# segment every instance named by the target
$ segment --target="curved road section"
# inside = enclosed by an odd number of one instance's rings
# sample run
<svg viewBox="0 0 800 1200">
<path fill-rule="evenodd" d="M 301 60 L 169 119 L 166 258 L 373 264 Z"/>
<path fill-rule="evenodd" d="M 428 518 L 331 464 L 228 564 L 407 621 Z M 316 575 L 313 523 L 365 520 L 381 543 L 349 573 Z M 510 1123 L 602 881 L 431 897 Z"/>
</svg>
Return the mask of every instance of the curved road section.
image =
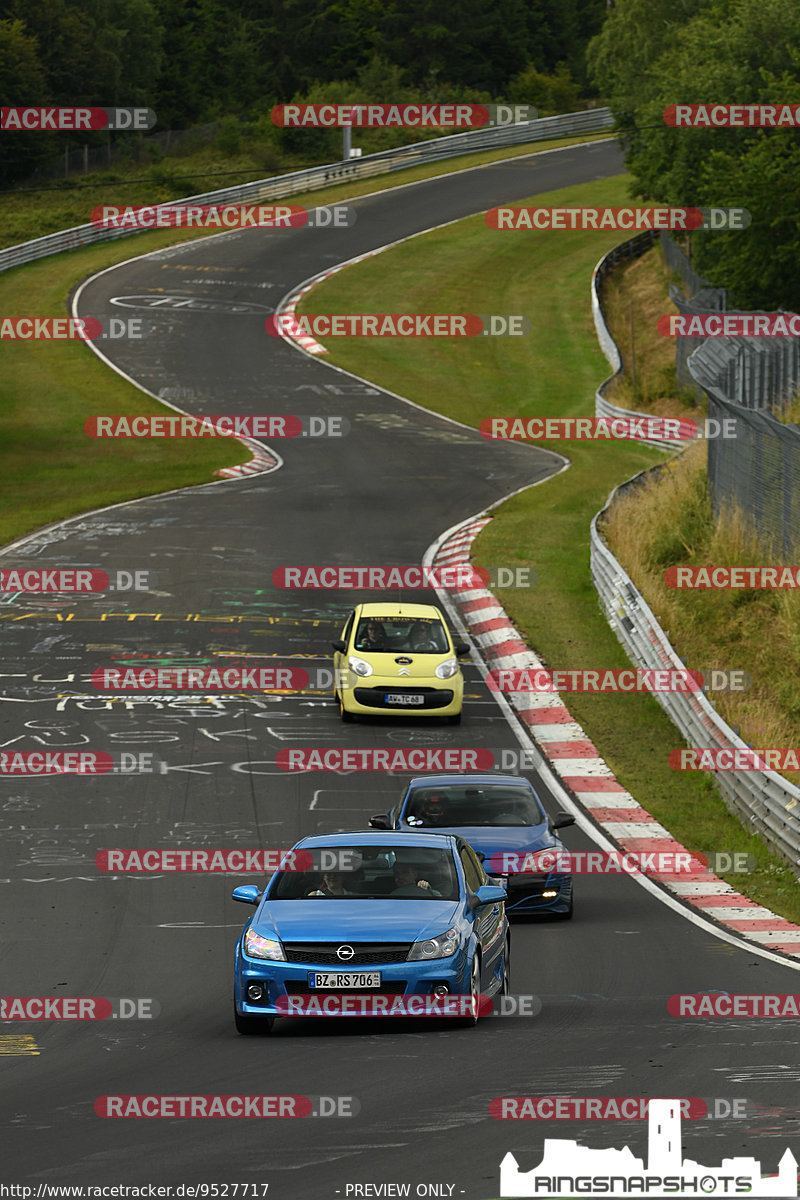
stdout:
<svg viewBox="0 0 800 1200">
<path fill-rule="evenodd" d="M 544 1135 L 647 1154 L 644 1122 L 497 1120 L 490 1113 L 490 1100 L 504 1096 L 674 1096 L 747 1100 L 746 1117 L 684 1122 L 687 1153 L 702 1164 L 749 1153 L 774 1172 L 791 1125 L 775 1114 L 796 1101 L 796 1035 L 790 1020 L 680 1020 L 668 1014 L 667 998 L 676 992 L 792 992 L 796 972 L 725 944 L 670 910 L 628 878 L 578 878 L 573 922 L 513 926 L 512 992 L 542 997 L 539 1017 L 491 1017 L 471 1031 L 420 1021 L 284 1020 L 269 1039 L 237 1037 L 231 1022 L 232 947 L 248 911 L 230 901 L 231 887 L 260 877 L 200 874 L 108 875 L 96 869 L 95 854 L 107 848 L 282 847 L 309 833 L 360 827 L 399 796 L 406 774 L 284 773 L 275 755 L 294 746 L 516 748 L 516 736 L 474 665 L 467 666 L 465 717 L 459 729 L 411 722 L 340 724 L 329 690 L 295 695 L 120 695 L 94 690 L 90 672 L 108 663 L 218 664 L 241 656 L 327 666 L 352 594 L 278 591 L 272 571 L 286 564 L 413 564 L 446 528 L 562 468 L 559 456 L 523 445 L 498 444 L 315 360 L 264 333 L 264 314 L 306 278 L 391 241 L 534 193 L 618 174 L 623 162 L 615 145 L 599 143 L 497 164 L 356 200 L 357 223 L 347 230 L 241 231 L 140 257 L 92 279 L 80 294 L 81 314 L 144 316 L 153 332 L 143 343 L 105 344 L 115 367 L 186 412 L 344 416 L 352 429 L 347 438 L 281 440 L 279 471 L 129 503 L 50 528 L 18 544 L 5 561 L 46 568 L 66 565 L 151 573 L 147 591 L 87 597 L 9 597 L 1 611 L 5 650 L 2 711 L 4 749 L 108 750 L 120 766 L 108 776 L 5 780 L 0 815 L 1 960 L 4 996 L 107 996 L 149 1002 L 152 1019 L 2 1024 L 3 1177 L 32 1186 L 67 1184 L 249 1184 L 249 1195 L 308 1200 L 401 1195 L 497 1197 L 500 1160 L 511 1149 L 524 1171 L 539 1163 Z M 95 1115 L 95 1099 L 107 1095 L 297 1095 L 332 1097 L 336 1116 L 296 1119 L 105 1119 Z M 592 841 L 577 827 L 564 838 L 571 849 L 589 849 Z"/>
</svg>

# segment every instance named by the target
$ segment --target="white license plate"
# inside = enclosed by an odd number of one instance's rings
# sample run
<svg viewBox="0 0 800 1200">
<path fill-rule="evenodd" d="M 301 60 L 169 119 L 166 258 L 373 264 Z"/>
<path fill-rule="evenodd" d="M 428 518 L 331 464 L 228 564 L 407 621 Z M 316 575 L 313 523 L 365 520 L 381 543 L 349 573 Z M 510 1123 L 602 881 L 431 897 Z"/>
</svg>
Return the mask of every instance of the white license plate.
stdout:
<svg viewBox="0 0 800 1200">
<path fill-rule="evenodd" d="M 331 989 L 336 990 L 354 988 L 372 988 L 381 986 L 381 972 L 314 972 L 309 974 L 309 987 L 316 989 Z"/>
<path fill-rule="evenodd" d="M 385 696 L 385 703 L 389 704 L 408 705 L 420 705 L 424 704 L 424 696 L 419 694 L 403 694 L 387 693 Z"/>
</svg>

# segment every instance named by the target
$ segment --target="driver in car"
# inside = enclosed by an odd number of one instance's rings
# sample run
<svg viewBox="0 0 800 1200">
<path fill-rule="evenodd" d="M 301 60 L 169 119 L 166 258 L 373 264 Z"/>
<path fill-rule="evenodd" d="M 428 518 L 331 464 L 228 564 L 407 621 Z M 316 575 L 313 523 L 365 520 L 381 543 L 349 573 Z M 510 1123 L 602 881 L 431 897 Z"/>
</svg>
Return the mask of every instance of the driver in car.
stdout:
<svg viewBox="0 0 800 1200">
<path fill-rule="evenodd" d="M 419 878 L 417 870 L 409 863 L 396 862 L 393 867 L 393 874 L 397 891 L 415 887 L 423 891 L 427 891 L 432 896 L 440 897 L 441 893 L 431 887 L 430 883 L 425 878 Z"/>
</svg>

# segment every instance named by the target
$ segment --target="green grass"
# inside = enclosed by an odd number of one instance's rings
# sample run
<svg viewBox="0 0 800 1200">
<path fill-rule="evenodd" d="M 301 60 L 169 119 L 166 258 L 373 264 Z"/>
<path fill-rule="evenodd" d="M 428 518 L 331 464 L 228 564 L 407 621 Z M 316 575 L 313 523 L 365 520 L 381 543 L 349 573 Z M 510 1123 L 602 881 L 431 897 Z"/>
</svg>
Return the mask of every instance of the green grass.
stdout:
<svg viewBox="0 0 800 1200">
<path fill-rule="evenodd" d="M 596 340 L 590 309 L 589 280 L 597 259 L 621 239 L 620 234 L 585 232 L 501 233 L 487 230 L 480 216 L 416 238 L 332 276 L 310 292 L 303 303 L 304 312 L 521 312 L 532 318 L 532 334 L 520 339 L 433 340 L 377 339 L 327 340 L 331 361 L 434 410 L 474 426 L 490 416 L 585 416 L 594 414 L 594 388 L 609 372 Z M 628 666 L 628 659 L 602 613 L 589 573 L 589 524 L 615 485 L 665 456 L 634 443 L 542 443 L 571 459 L 570 470 L 505 502 L 474 544 L 477 565 L 529 565 L 539 573 L 535 589 L 497 590 L 498 597 L 528 642 L 551 668 Z M 646 695 L 567 695 L 566 703 L 623 785 L 686 846 L 695 851 L 740 850 L 756 856 L 756 872 L 728 877 L 735 887 L 791 919 L 800 920 L 800 892 L 791 870 L 730 814 L 708 775 L 672 772 L 667 764 L 667 751 L 681 744 L 681 737 L 655 700 Z M 537 196 L 539 204 L 621 204 L 629 200 L 625 177 Z"/>
<path fill-rule="evenodd" d="M 112 372 L 81 342 L 3 342 L 3 369 L 0 381 L 0 545 L 44 525 L 107 504 L 213 480 L 216 469 L 249 460 L 250 454 L 236 441 L 180 439 L 89 439 L 82 430 L 86 416 L 99 413 L 157 414 L 169 411 Z M 198 237 L 198 231 L 164 229 L 62 254 L 0 274 L 0 311 L 5 315 L 65 316 L 65 301 L 72 287 L 92 273 L 135 256 Z M 139 203 L 170 199 L 200 187 L 143 185 L 120 189 L 107 182 L 89 190 L 42 192 L 25 197 L 0 197 L 0 247 L 88 220 L 90 208 L 101 203 Z M 331 203 L 380 189 L 529 151 L 525 146 L 466 156 L 452 163 L 435 164 L 299 195 L 291 199 L 316 204 Z M 168 162 L 169 169 L 184 175 L 238 164 L 206 148 L 197 154 Z M 537 150 L 593 139 L 589 136 L 535 145 Z M 145 170 L 141 165 L 114 170 L 131 177 Z M 221 181 L 208 176 L 207 187 L 219 186 Z M 254 179 L 264 175 L 252 164 Z"/>
<path fill-rule="evenodd" d="M 89 222 L 92 209 L 101 205 L 154 205 L 262 179 L 302 168 L 286 164 L 279 167 L 262 161 L 257 148 L 230 157 L 209 146 L 181 158 L 168 158 L 157 164 L 141 163 L 115 164 L 112 170 L 71 177 L 53 190 L 0 194 L 0 249 Z M 540 150 L 576 144 L 611 136 L 601 133 L 485 151 L 334 186 L 290 197 L 302 203 L 306 195 L 316 205 L 359 196 L 385 188 Z M 164 230 L 158 235 L 164 245 L 199 235 L 191 229 L 177 237 Z M 129 241 L 131 255 L 137 253 L 142 234 Z M 218 175 L 223 171 L 237 174 Z"/>
</svg>

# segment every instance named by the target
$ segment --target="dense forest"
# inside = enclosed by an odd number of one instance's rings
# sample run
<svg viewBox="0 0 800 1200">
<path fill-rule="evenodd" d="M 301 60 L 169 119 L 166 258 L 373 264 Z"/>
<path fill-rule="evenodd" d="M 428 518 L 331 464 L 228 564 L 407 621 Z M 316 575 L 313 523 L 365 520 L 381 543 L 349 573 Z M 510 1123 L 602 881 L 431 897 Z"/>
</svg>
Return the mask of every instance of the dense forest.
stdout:
<svg viewBox="0 0 800 1200">
<path fill-rule="evenodd" d="M 615 112 L 626 142 L 627 160 L 639 197 L 674 204 L 747 207 L 753 224 L 743 232 L 693 234 L 694 266 L 717 284 L 730 287 L 734 304 L 748 308 L 800 308 L 800 129 L 675 129 L 664 124 L 663 109 L 672 104 L 745 104 L 757 102 L 800 106 L 800 0 L 618 0 L 587 53 L 592 80 Z"/>
<path fill-rule="evenodd" d="M 3 104 L 138 105 L 155 109 L 159 130 L 183 129 L 228 115 L 250 120 L 267 115 L 274 104 L 294 100 L 507 100 L 532 103 L 543 111 L 564 111 L 576 105 L 587 86 L 585 51 L 589 39 L 600 30 L 606 11 L 605 0 L 463 0 L 451 5 L 417 0 L 196 0 L 0 0 L 0 94 Z M 26 175 L 41 155 L 54 153 L 51 139 L 19 133 L 4 143 L 2 183 Z"/>
</svg>

